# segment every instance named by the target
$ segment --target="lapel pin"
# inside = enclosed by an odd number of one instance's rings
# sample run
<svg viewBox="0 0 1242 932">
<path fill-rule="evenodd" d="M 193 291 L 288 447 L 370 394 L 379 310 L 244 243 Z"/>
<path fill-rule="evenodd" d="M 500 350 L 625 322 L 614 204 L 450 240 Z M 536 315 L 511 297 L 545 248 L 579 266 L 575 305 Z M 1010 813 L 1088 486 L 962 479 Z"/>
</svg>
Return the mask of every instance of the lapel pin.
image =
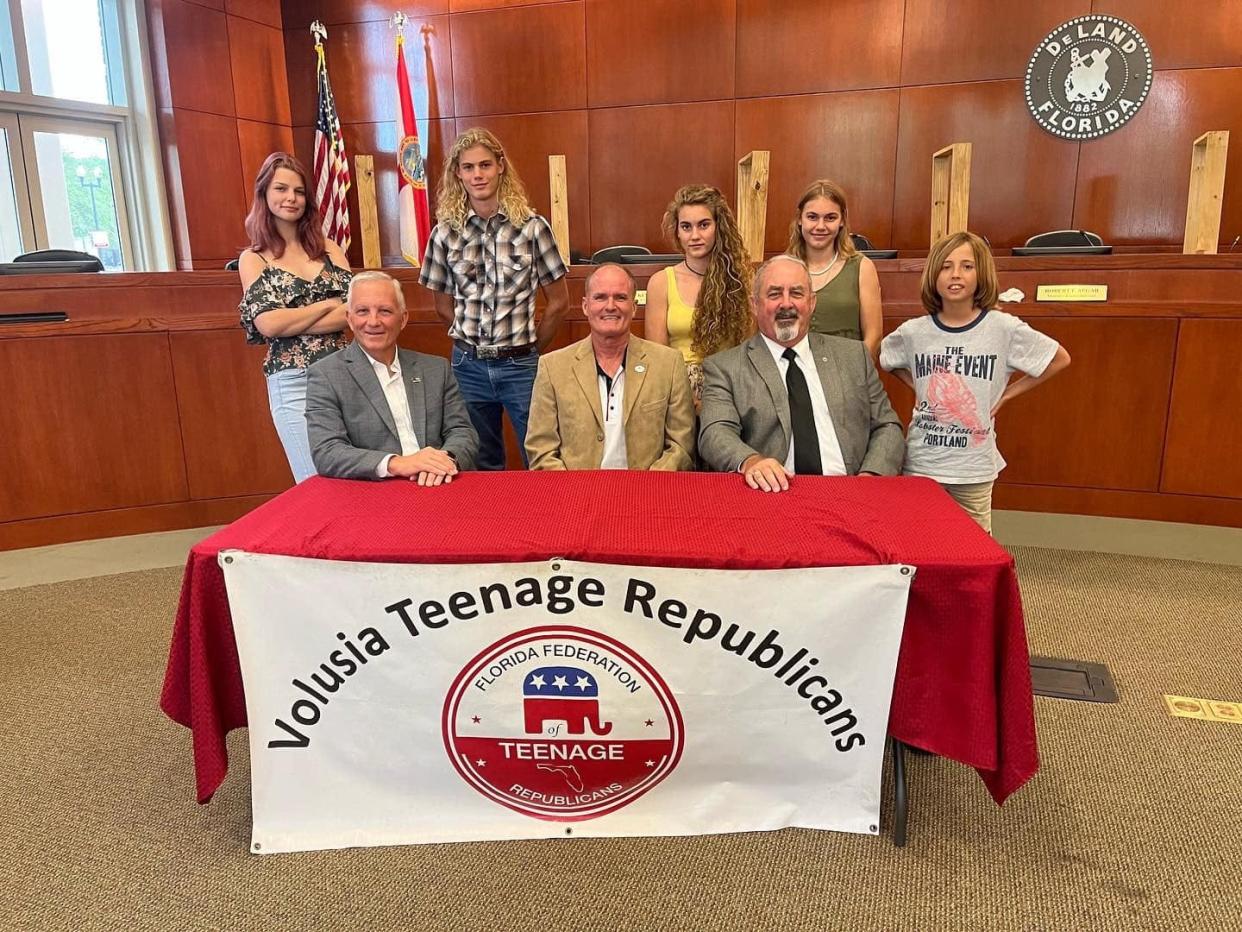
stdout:
<svg viewBox="0 0 1242 932">
<path fill-rule="evenodd" d="M 634 366 L 634 371 L 637 373 L 645 372 L 646 366 L 642 364 Z"/>
<path fill-rule="evenodd" d="M 412 384 L 413 383 L 421 383 L 421 377 L 417 376 L 413 376 L 411 379 Z"/>
</svg>

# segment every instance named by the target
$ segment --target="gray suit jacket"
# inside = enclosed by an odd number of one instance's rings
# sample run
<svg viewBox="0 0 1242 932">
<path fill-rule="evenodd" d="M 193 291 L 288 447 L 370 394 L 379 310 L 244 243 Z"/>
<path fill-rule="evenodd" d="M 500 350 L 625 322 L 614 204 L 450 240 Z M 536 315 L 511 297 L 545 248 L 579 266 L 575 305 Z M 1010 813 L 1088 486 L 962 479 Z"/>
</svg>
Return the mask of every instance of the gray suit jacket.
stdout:
<svg viewBox="0 0 1242 932">
<path fill-rule="evenodd" d="M 308 370 L 306 418 L 313 460 L 319 475 L 355 479 L 376 479 L 376 469 L 386 454 L 400 454 L 401 448 L 394 418 L 369 358 L 356 342 L 312 365 Z M 397 348 L 414 432 L 420 445 L 436 447 L 454 455 L 461 470 L 473 469 L 479 441 L 448 363 L 444 358 Z"/>
<path fill-rule="evenodd" d="M 705 360 L 699 438 L 700 456 L 712 469 L 735 472 L 746 458 L 756 453 L 785 462 L 792 436 L 787 390 L 774 359 L 759 333 L 740 346 L 712 355 Z M 811 333 L 809 340 L 846 468 L 851 476 L 863 471 L 894 476 L 901 470 L 905 449 L 902 425 L 893 410 L 863 342 Z"/>
</svg>

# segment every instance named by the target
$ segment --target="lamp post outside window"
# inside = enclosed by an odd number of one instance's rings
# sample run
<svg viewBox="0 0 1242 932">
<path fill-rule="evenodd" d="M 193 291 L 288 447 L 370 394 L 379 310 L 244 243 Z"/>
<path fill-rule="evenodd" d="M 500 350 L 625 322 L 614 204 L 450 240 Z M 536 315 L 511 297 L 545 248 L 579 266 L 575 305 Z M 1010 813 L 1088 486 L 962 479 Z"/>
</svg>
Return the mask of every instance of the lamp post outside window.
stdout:
<svg viewBox="0 0 1242 932">
<path fill-rule="evenodd" d="M 80 185 L 89 190 L 91 200 L 93 220 L 93 229 L 98 231 L 99 227 L 95 193 L 96 189 L 100 188 L 102 183 L 102 169 L 96 166 L 89 175 L 84 166 L 79 165 L 76 170 L 77 179 Z"/>
</svg>

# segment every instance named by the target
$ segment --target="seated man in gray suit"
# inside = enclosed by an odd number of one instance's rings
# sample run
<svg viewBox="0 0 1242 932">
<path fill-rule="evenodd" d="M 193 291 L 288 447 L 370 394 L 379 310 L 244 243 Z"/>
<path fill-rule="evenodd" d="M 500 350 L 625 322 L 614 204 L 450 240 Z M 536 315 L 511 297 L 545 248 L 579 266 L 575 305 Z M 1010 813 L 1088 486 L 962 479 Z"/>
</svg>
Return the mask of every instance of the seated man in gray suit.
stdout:
<svg viewBox="0 0 1242 932">
<path fill-rule="evenodd" d="M 749 487 L 766 491 L 788 490 L 790 474 L 851 475 L 896 475 L 901 469 L 905 447 L 901 423 L 894 412 L 863 342 L 808 333 L 815 298 L 805 263 L 783 254 L 765 262 L 757 271 L 751 305 L 760 332 L 741 345 L 705 359 L 699 443 L 701 457 L 714 470 L 742 473 Z"/>
<path fill-rule="evenodd" d="M 347 321 L 355 337 L 347 348 L 312 365 L 308 371 L 306 410 L 309 440 L 316 469 L 323 476 L 354 479 L 408 478 L 425 487 L 451 482 L 461 469 L 472 469 L 479 441 L 446 359 L 397 347 L 397 339 L 408 318 L 400 285 L 383 272 L 362 272 L 351 280 L 347 300 Z"/>
</svg>

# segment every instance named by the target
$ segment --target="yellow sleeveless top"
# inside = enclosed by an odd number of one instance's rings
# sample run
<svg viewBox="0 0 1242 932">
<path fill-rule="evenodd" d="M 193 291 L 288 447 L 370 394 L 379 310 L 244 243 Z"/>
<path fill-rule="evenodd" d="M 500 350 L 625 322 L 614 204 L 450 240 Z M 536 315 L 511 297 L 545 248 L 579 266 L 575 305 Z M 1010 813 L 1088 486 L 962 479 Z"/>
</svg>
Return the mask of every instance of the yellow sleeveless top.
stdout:
<svg viewBox="0 0 1242 932">
<path fill-rule="evenodd" d="M 670 346 L 682 353 L 684 361 L 688 364 L 696 364 L 702 362 L 693 351 L 691 335 L 694 311 L 694 307 L 684 303 L 677 288 L 674 266 L 666 268 L 668 304 L 667 317 L 667 328 Z"/>
</svg>

